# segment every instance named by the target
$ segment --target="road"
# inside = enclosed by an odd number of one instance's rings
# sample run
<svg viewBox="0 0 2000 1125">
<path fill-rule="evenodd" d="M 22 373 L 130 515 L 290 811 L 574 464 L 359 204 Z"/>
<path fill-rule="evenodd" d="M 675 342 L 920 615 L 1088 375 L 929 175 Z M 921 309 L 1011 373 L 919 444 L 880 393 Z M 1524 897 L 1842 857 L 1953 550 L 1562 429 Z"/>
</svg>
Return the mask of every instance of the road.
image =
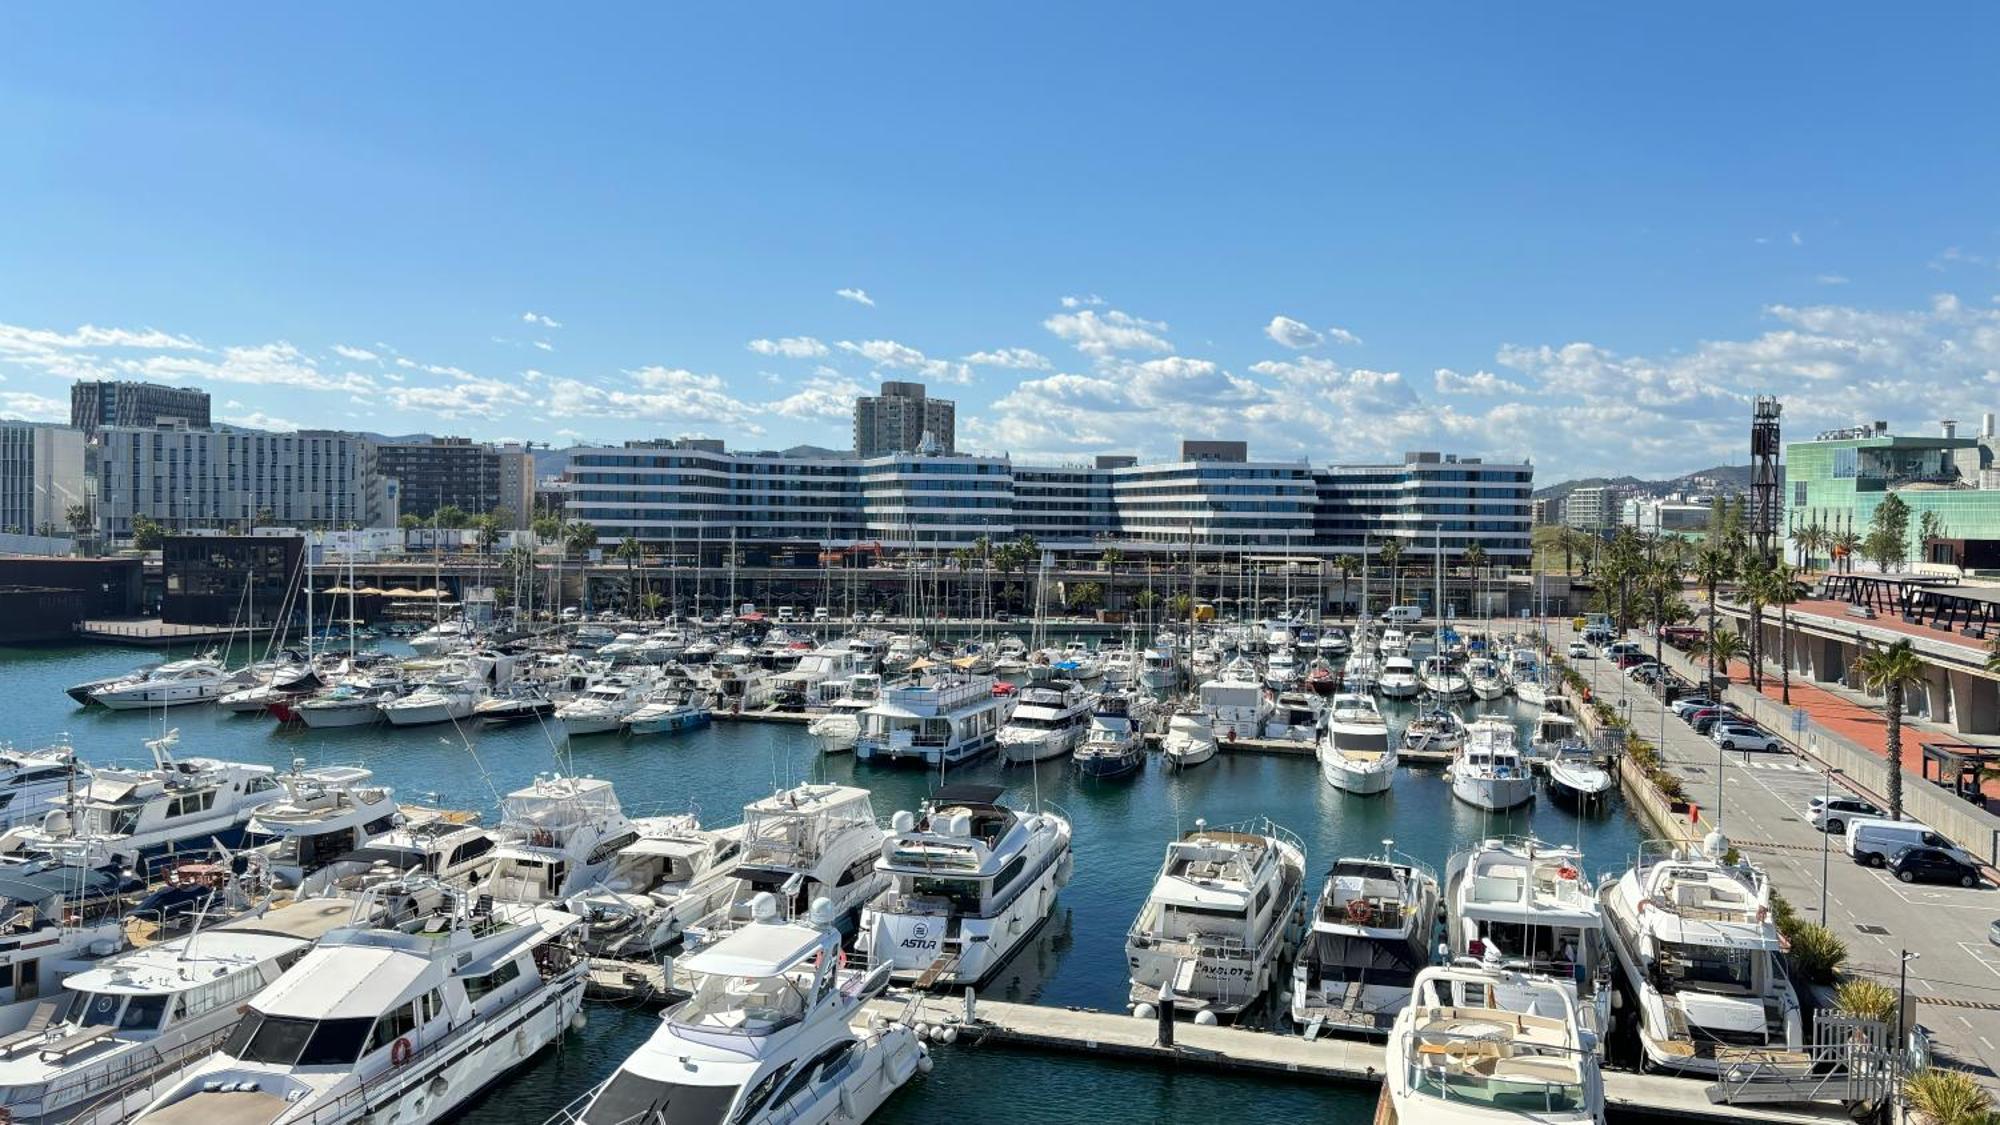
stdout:
<svg viewBox="0 0 2000 1125">
<path fill-rule="evenodd" d="M 1983 1075 L 1987 1084 L 2000 1090 L 2000 949 L 1987 941 L 1988 924 L 2000 916 L 2000 889 L 1989 883 L 1973 889 L 1903 884 L 1882 870 L 1858 866 L 1806 820 L 1811 797 L 1847 789 L 1879 804 L 1882 777 L 1861 778 L 1859 789 L 1832 778 L 1795 743 L 1789 753 L 1727 754 L 1666 711 L 1644 686 L 1631 684 L 1608 660 L 1569 661 L 1591 683 L 1594 697 L 1628 712 L 1635 733 L 1664 747 L 1663 757 L 1707 816 L 1721 804 L 1714 821 L 1747 858 L 1765 868 L 1772 882 L 1803 918 L 1818 919 L 1824 870 L 1826 922 L 1849 947 L 1849 968 L 1896 988 L 1899 955 L 1906 950 L 1919 955 L 1909 966 L 1916 1021 L 1930 1033 L 1935 1052 Z M 1698 683 L 1703 677 L 1671 647 L 1665 651 L 1669 665 Z M 1572 638 L 1567 623 L 1550 631 L 1564 648 Z M 1796 739 L 1809 749 L 1815 734 L 1810 728 Z M 1776 732 L 1790 743 L 1795 738 L 1788 728 Z"/>
</svg>

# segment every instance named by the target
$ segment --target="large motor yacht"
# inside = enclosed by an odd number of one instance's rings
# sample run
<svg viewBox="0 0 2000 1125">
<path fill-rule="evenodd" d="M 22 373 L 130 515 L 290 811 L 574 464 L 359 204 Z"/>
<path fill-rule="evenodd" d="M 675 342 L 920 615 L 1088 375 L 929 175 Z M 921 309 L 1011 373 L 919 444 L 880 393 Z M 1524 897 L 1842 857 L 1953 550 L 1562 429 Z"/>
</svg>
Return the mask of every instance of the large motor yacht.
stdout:
<svg viewBox="0 0 2000 1125">
<path fill-rule="evenodd" d="M 723 907 L 689 928 L 689 940 L 709 941 L 750 919 L 751 905 L 760 893 L 774 896 L 784 918 L 803 918 L 814 903 L 828 903 L 834 924 L 848 929 L 863 906 L 888 886 L 888 876 L 877 868 L 884 834 L 877 822 L 868 790 L 852 786 L 808 783 L 754 801 L 745 806 L 741 857 L 733 873 L 733 887 Z"/>
<path fill-rule="evenodd" d="M 861 731 L 853 748 L 858 760 L 915 761 L 936 768 L 975 760 L 993 749 L 998 732 L 1014 706 L 1013 697 L 995 694 L 995 680 L 989 676 L 947 675 L 926 682 L 884 689 L 882 702 L 863 712 Z"/>
<path fill-rule="evenodd" d="M 1135 1014 L 1152 1017 L 1164 1003 L 1206 1022 L 1235 1017 L 1265 996 L 1298 942 L 1305 857 L 1304 844 L 1293 834 L 1267 821 L 1213 828 L 1198 820 L 1193 831 L 1170 843 L 1151 892 L 1127 936 L 1126 949 Z"/>
<path fill-rule="evenodd" d="M 243 1002 L 273 982 L 321 936 L 347 921 L 353 904 L 337 899 L 314 899 L 256 913 L 204 929 L 200 933 L 119 954 L 62 980 L 68 1015 L 39 1031 L 20 1032 L 0 1047 L 0 1114 L 15 1125 L 56 1125 L 61 1122 L 122 1120 L 151 1102 L 155 1083 L 213 1050 L 242 1019 Z"/>
<path fill-rule="evenodd" d="M 760 894 L 752 903 L 753 920 L 724 939 L 681 960 L 675 970 L 688 981 L 689 999 L 667 1011 L 655 1032 L 609 1078 L 551 1120 L 550 1125 L 627 1125 L 664 1122 L 807 1125 L 864 1121 L 903 1084 L 931 1063 L 915 1030 L 900 1022 L 864 1021 L 862 1006 L 888 984 L 886 965 L 868 972 L 846 968 L 830 906 L 804 920 L 784 921 L 774 896 Z"/>
<path fill-rule="evenodd" d="M 1329 701 L 1315 690 L 1283 690 L 1276 697 L 1261 733 L 1264 738 L 1301 743 L 1312 743 L 1318 739 Z"/>
<path fill-rule="evenodd" d="M 1070 821 L 1054 812 L 1024 812 L 999 804 L 1003 787 L 953 783 L 939 788 L 926 800 L 920 813 L 897 812 L 877 869 L 890 877 L 892 885 L 863 910 L 855 945 L 877 965 L 891 965 L 895 980 L 954 990 L 984 985 L 1051 914 L 1058 891 L 1068 882 L 1072 868 Z"/>
<path fill-rule="evenodd" d="M 1202 683 L 1198 690 L 1201 707 L 1213 718 L 1213 729 L 1228 741 L 1257 737 L 1271 710 L 1271 697 L 1258 677 L 1256 668 L 1240 657 L 1224 667 L 1217 678 Z"/>
<path fill-rule="evenodd" d="M 479 888 L 499 901 L 517 903 L 559 902 L 598 884 L 608 876 L 619 853 L 639 840 L 642 826 L 625 815 L 611 783 L 603 779 L 556 774 L 538 775 L 531 784 L 502 798 L 499 834 L 504 842 L 493 852 L 493 870 Z M 693 818 L 664 818 L 662 828 L 693 827 Z"/>
<path fill-rule="evenodd" d="M 1493 715 L 1476 719 L 1468 728 L 1466 738 L 1446 772 L 1455 796 L 1473 806 L 1488 811 L 1504 811 L 1528 802 L 1534 795 L 1534 779 L 1515 742 L 1516 732 L 1508 720 Z"/>
<path fill-rule="evenodd" d="M 1426 1125 L 1521 1125 L 1603 1125 L 1604 1095 L 1596 1035 L 1582 1024 L 1574 1002 L 1558 984 L 1542 976 L 1470 962 L 1427 968 L 1417 975 L 1411 1002 L 1397 1015 L 1390 1034 L 1385 1065 L 1385 1095 L 1398 1121 Z"/>
<path fill-rule="evenodd" d="M 130 710 L 162 708 L 214 701 L 230 691 L 248 685 L 247 674 L 229 670 L 216 660 L 200 657 L 161 664 L 136 676 L 100 686 L 89 692 L 90 701 L 113 710 Z"/>
<path fill-rule="evenodd" d="M 576 916 L 545 906 L 481 913 L 462 893 L 423 881 L 383 884 L 354 904 L 352 924 L 332 931 L 272 985 L 250 1000 L 246 1014 L 216 1054 L 180 1072 L 135 1120 L 153 1125 L 398 1123 L 420 1125 L 447 1118 L 481 1090 L 552 1043 L 580 1012 L 587 964 L 576 948 L 583 923 Z M 394 924 L 376 924 L 381 901 L 414 900 L 417 909 L 396 910 Z"/>
<path fill-rule="evenodd" d="M 1108 694 L 1099 699 L 1089 721 L 1088 733 L 1074 755 L 1074 763 L 1082 776 L 1101 779 L 1120 777 L 1143 768 L 1145 758 L 1144 734 L 1133 711 L 1133 700 L 1126 695 Z"/>
<path fill-rule="evenodd" d="M 1434 872 L 1416 861 L 1393 857 L 1387 840 L 1383 857 L 1339 859 L 1327 874 L 1312 914 L 1310 931 L 1293 965 L 1292 1021 L 1310 1040 L 1324 1030 L 1382 1036 L 1408 1001 L 1417 973 L 1430 964 L 1440 917 L 1440 886 Z"/>
<path fill-rule="evenodd" d="M 1600 1035 L 1608 1028 L 1612 993 L 1610 955 L 1605 942 L 1603 913 L 1576 849 L 1528 839 L 1487 839 L 1451 857 L 1446 870 L 1447 944 L 1451 957 L 1469 957 L 1552 976 L 1564 986 L 1578 1005 L 1586 1027 Z"/>
<path fill-rule="evenodd" d="M 305 769 L 303 759 L 295 759 L 292 770 L 276 776 L 284 797 L 259 808 L 246 826 L 245 842 L 262 856 L 273 880 L 280 886 L 296 887 L 306 874 L 402 824 L 402 816 L 391 789 L 371 783 L 373 772 L 357 765 Z"/>
<path fill-rule="evenodd" d="M 122 894 L 138 885 L 110 871 L 54 861 L 30 862 L 0 866 L 0 953 L 0 1037 L 22 1031 L 67 975 L 81 972 L 126 947 Z"/>
<path fill-rule="evenodd" d="M 77 761 L 73 748 L 65 742 L 44 748 L 25 750 L 0 747 L 0 830 L 26 823 L 38 822 L 49 812 L 59 806 L 66 795 L 87 785 L 90 772 Z"/>
<path fill-rule="evenodd" d="M 1079 684 L 1068 680 L 1050 680 L 1021 689 L 1012 714 L 997 735 L 998 757 L 1003 764 L 1030 763 L 1067 756 L 1081 743 L 1088 728 L 1095 696 Z"/>
<path fill-rule="evenodd" d="M 298 896 L 304 898 L 336 891 L 351 893 L 412 874 L 427 876 L 456 887 L 471 887 L 480 883 L 497 863 L 496 852 L 500 844 L 489 831 L 477 825 L 447 816 L 411 822 L 371 839 L 366 845 L 332 859 L 300 881 Z"/>
<path fill-rule="evenodd" d="M 1391 744 L 1388 727 L 1371 699 L 1365 695 L 1342 693 L 1333 698 L 1324 732 L 1316 748 L 1323 778 L 1329 784 L 1344 791 L 1364 795 L 1384 792 L 1391 787 L 1398 764 L 1396 752 Z"/>
<path fill-rule="evenodd" d="M 685 929 L 727 902 L 735 884 L 734 876 L 743 853 L 741 826 L 715 830 L 701 829 L 691 816 L 633 820 L 640 837 L 617 852 L 599 886 L 584 887 L 564 901 L 569 909 L 585 914 L 590 923 L 587 947 L 593 954 L 629 958 L 649 957 L 679 940 Z"/>
<path fill-rule="evenodd" d="M 1641 843 L 1638 865 L 1601 890 L 1610 937 L 1647 1068 L 1719 1075 L 1739 1059 L 1806 1065 L 1800 1001 L 1785 970 L 1768 881 L 1760 868 L 1725 862 L 1729 842 L 1718 833 L 1711 833 L 1700 852 L 1691 853 L 1662 840 Z"/>
</svg>

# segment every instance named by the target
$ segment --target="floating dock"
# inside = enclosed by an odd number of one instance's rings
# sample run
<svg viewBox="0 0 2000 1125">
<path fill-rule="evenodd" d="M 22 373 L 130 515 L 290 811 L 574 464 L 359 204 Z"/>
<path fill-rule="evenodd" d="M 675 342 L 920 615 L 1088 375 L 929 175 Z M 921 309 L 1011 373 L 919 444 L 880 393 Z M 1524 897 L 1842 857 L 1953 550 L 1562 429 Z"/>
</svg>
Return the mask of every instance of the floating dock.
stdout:
<svg viewBox="0 0 2000 1125">
<path fill-rule="evenodd" d="M 1386 1055 L 1384 1046 L 1371 1042 L 1325 1037 L 1315 1040 L 1231 1027 L 1176 1023 L 1173 1047 L 1158 1044 L 1156 1023 L 1125 1014 L 977 1000 L 967 1022 L 963 998 L 892 992 L 869 1003 L 870 1015 L 959 1029 L 955 1045 L 970 1047 L 988 1045 L 1143 1059 L 1163 1065 L 1294 1076 L 1358 1087 L 1380 1087 Z M 1824 1125 L 1851 1120 L 1839 1105 L 1782 1106 L 1713 1104 L 1708 1097 L 1709 1083 L 1696 1079 L 1605 1071 L 1606 1110 L 1619 1122 L 1760 1122 L 1778 1125 Z"/>
</svg>

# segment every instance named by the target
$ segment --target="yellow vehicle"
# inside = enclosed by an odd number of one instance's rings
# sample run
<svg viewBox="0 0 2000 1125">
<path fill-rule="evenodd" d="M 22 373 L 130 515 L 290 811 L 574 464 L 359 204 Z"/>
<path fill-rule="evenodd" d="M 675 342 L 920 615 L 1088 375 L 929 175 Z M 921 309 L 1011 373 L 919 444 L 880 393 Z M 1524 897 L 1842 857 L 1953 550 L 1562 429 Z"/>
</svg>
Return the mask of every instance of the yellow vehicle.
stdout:
<svg viewBox="0 0 2000 1125">
<path fill-rule="evenodd" d="M 1193 615 L 1195 622 L 1213 622 L 1216 617 L 1216 608 L 1210 603 L 1197 603 L 1194 607 Z"/>
</svg>

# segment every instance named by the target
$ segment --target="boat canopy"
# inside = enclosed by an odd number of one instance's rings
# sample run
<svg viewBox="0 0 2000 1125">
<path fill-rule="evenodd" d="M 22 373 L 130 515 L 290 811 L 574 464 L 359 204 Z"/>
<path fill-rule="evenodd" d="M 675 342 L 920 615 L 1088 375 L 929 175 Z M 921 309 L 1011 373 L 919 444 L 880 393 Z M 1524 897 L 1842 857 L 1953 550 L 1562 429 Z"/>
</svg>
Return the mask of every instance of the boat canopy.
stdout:
<svg viewBox="0 0 2000 1125">
<path fill-rule="evenodd" d="M 747 977 L 774 977 L 801 960 L 826 943 L 826 932 L 813 927 L 789 923 L 756 923 L 738 929 L 722 940 L 682 961 L 679 967 L 691 973 Z"/>
</svg>

